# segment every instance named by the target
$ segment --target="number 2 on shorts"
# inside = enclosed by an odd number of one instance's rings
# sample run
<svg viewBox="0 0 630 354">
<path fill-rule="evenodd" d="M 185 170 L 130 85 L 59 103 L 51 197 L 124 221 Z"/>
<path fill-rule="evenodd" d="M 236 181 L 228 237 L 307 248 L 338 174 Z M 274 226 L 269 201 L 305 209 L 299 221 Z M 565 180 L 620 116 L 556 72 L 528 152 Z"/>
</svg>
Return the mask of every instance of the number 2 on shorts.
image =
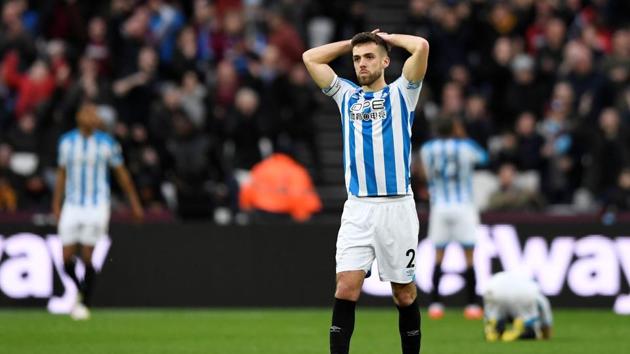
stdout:
<svg viewBox="0 0 630 354">
<path fill-rule="evenodd" d="M 411 254 L 411 259 L 406 267 L 407 268 L 411 268 L 415 267 L 414 261 L 415 257 L 415 251 L 414 249 L 410 249 L 406 251 L 406 256 L 410 256 Z"/>
</svg>

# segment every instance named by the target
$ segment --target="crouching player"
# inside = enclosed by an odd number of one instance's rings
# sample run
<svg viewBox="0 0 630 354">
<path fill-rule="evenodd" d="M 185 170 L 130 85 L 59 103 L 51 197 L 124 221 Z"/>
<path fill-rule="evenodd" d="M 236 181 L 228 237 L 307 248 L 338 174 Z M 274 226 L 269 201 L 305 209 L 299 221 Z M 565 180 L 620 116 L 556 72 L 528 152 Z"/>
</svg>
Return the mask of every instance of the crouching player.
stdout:
<svg viewBox="0 0 630 354">
<path fill-rule="evenodd" d="M 508 342 L 520 339 L 550 339 L 552 328 L 552 315 L 549 301 L 542 293 L 538 285 L 531 279 L 519 273 L 507 271 L 495 274 L 490 280 L 483 296 L 485 317 L 484 325 L 485 339 L 490 342 L 500 340 Z"/>
</svg>

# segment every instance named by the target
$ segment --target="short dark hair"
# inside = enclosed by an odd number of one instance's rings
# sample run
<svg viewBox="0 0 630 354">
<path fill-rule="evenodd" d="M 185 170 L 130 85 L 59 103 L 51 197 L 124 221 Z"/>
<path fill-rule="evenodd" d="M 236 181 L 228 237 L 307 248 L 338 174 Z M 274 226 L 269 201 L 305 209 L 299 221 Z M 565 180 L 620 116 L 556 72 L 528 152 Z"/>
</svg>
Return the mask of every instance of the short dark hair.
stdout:
<svg viewBox="0 0 630 354">
<path fill-rule="evenodd" d="M 449 137 L 454 134 L 455 126 L 455 122 L 454 118 L 450 117 L 438 117 L 435 122 L 434 125 L 435 132 L 438 137 L 443 138 Z"/>
<path fill-rule="evenodd" d="M 368 43 L 374 43 L 381 47 L 388 53 L 391 48 L 389 44 L 381 37 L 375 33 L 369 32 L 362 32 L 355 35 L 351 40 L 351 45 L 353 48 L 357 45 Z"/>
</svg>

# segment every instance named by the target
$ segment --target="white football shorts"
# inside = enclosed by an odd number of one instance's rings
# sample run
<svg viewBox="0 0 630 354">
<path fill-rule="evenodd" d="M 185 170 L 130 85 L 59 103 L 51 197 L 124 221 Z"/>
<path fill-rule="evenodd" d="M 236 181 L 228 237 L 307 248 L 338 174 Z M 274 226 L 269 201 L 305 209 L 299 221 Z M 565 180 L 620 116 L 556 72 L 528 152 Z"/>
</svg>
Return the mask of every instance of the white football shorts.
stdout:
<svg viewBox="0 0 630 354">
<path fill-rule="evenodd" d="M 361 270 L 368 273 L 375 259 L 377 260 L 380 280 L 404 284 L 414 282 L 419 229 L 419 222 L 414 200 L 412 196 L 392 197 L 368 197 L 358 198 L 351 195 L 345 203 L 336 245 L 336 272 Z"/>
<path fill-rule="evenodd" d="M 96 206 L 80 206 L 68 204 L 64 204 L 62 209 L 58 227 L 58 233 L 63 245 L 81 244 L 83 245 L 94 246 L 100 238 L 107 235 L 110 216 L 110 207 L 108 204 Z"/>
<path fill-rule="evenodd" d="M 428 230 L 428 236 L 436 248 L 445 248 L 451 242 L 457 242 L 466 247 L 474 247 L 477 237 L 477 233 L 479 222 L 479 215 L 475 205 L 438 205 L 432 207 L 430 212 Z"/>
</svg>

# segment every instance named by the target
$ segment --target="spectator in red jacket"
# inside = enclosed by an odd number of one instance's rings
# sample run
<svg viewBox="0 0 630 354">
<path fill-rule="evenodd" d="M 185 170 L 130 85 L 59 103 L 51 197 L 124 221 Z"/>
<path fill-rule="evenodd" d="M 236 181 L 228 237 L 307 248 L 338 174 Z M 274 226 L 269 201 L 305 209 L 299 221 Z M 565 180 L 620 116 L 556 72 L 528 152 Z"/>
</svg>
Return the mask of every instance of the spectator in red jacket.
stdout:
<svg viewBox="0 0 630 354">
<path fill-rule="evenodd" d="M 65 63 L 60 62 L 56 64 L 56 70 L 53 71 L 45 61 L 41 60 L 36 60 L 31 66 L 26 74 L 20 73 L 18 69 L 19 59 L 17 52 L 12 52 L 7 55 L 2 63 L 0 70 L 0 76 L 9 87 L 17 91 L 17 101 L 15 109 L 15 117 L 21 117 L 25 113 L 34 110 L 41 103 L 48 99 L 52 94 L 55 88 L 57 82 L 64 84 L 67 80 L 69 75 L 69 69 Z"/>
</svg>

